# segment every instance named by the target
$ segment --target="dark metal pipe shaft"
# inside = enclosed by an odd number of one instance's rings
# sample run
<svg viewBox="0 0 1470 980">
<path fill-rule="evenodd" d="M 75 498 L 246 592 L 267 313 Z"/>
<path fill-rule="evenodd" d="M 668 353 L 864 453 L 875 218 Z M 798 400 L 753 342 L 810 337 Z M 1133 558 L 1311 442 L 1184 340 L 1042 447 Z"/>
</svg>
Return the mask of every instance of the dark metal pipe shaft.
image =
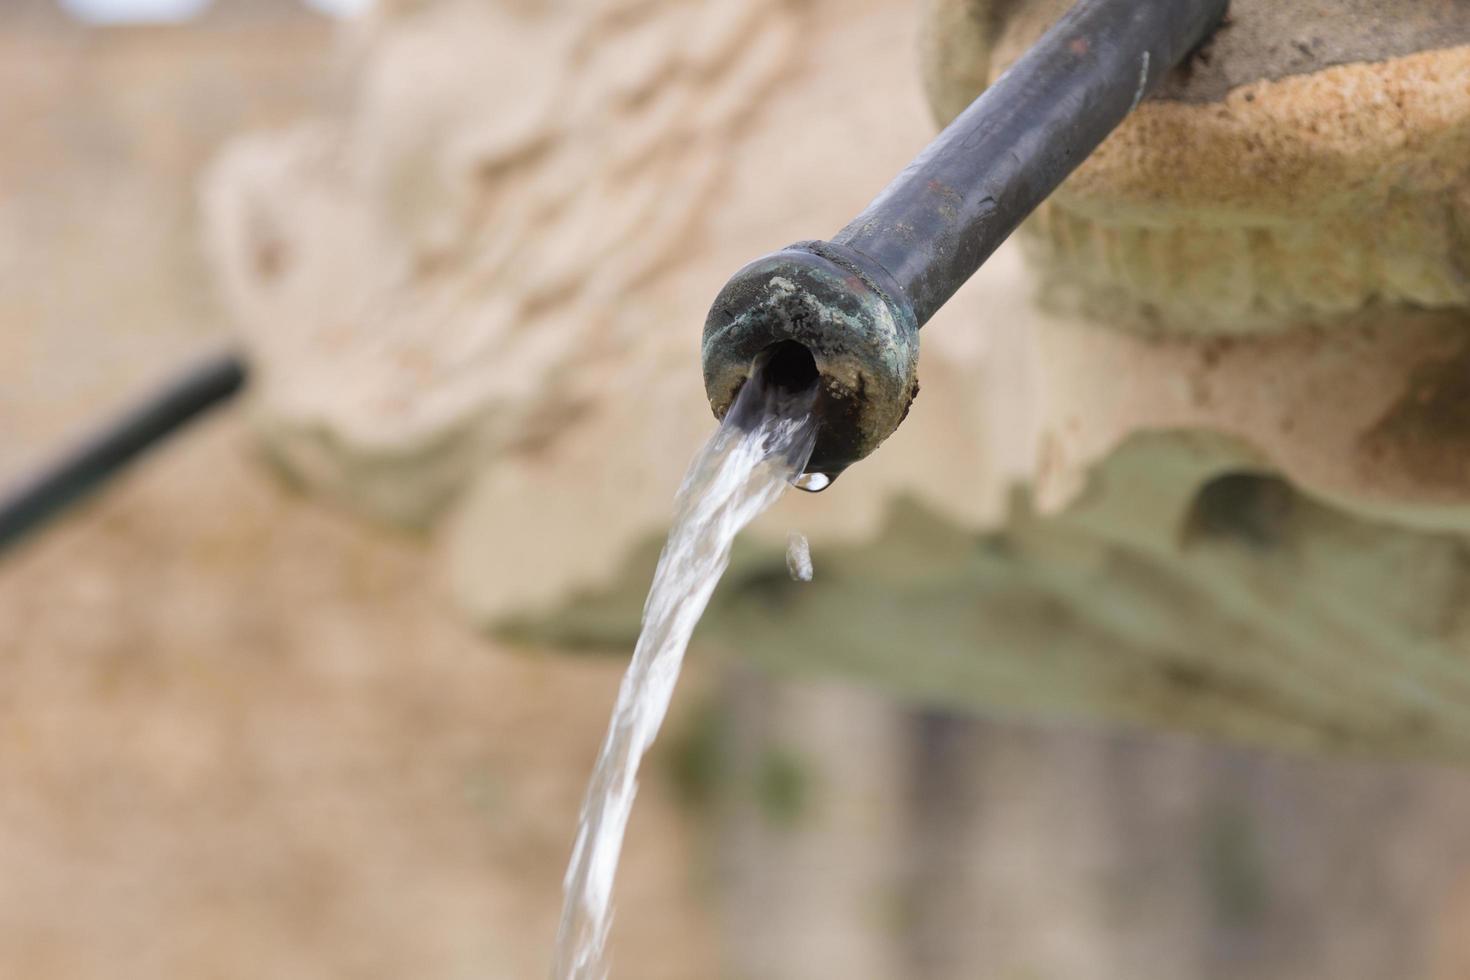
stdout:
<svg viewBox="0 0 1470 980">
<path fill-rule="evenodd" d="M 921 327 L 1011 233 L 1221 19 L 1226 0 L 1082 0 L 932 141 L 863 212 L 832 239 L 874 261 L 892 277 Z"/>
<path fill-rule="evenodd" d="M 212 356 L 169 383 L 58 460 L 0 498 L 0 553 L 51 519 L 113 475 L 146 450 L 240 390 L 246 379 L 245 365 L 237 355 L 230 353 Z"/>
<path fill-rule="evenodd" d="M 1228 0 L 1081 0 L 914 159 L 872 203 L 829 242 L 802 242 L 752 262 L 733 277 L 716 299 L 706 323 L 703 354 L 705 382 L 712 408 L 722 418 L 760 350 L 790 339 L 810 349 L 823 382 L 823 425 L 808 471 L 834 475 L 870 452 L 900 424 L 916 391 L 917 331 L 1016 227 L 1221 20 Z"/>
</svg>

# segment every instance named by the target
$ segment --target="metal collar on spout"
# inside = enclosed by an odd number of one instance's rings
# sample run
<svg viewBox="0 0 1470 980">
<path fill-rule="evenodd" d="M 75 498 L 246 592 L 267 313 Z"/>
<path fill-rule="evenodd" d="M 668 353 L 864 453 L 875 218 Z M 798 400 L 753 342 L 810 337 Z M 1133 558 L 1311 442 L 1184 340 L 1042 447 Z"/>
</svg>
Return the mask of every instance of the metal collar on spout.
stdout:
<svg viewBox="0 0 1470 980">
<path fill-rule="evenodd" d="M 802 242 L 758 259 L 741 269 L 718 294 L 705 325 L 702 355 L 707 396 L 717 417 L 723 417 L 758 354 L 785 340 L 800 343 L 811 352 L 821 379 L 821 430 L 807 472 L 833 477 L 874 450 L 902 422 L 917 391 L 918 330 L 1022 221 L 1220 21 L 1228 0 L 1081 0 L 909 164 L 901 174 L 830 242 Z"/>
<path fill-rule="evenodd" d="M 707 319 L 703 341 L 704 384 L 715 415 L 722 418 L 749 375 L 756 357 L 786 340 L 798 343 L 810 353 L 821 380 L 817 406 L 822 426 L 806 472 L 825 474 L 829 482 L 852 462 L 869 454 L 900 424 L 917 392 L 918 325 L 907 301 L 883 268 L 842 246 L 821 242 L 800 242 L 752 262 L 737 272 L 716 297 Z"/>
</svg>

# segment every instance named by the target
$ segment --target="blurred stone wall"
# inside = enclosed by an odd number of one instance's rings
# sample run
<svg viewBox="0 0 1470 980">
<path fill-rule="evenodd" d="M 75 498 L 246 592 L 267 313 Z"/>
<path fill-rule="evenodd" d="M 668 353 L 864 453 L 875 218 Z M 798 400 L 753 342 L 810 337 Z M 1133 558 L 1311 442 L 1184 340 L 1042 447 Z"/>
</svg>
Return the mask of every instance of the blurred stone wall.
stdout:
<svg viewBox="0 0 1470 980">
<path fill-rule="evenodd" d="M 492 978 L 541 977 L 548 965 L 578 806 L 622 669 L 617 661 L 507 652 L 464 630 L 447 611 L 422 546 L 334 514 L 274 478 L 239 413 L 223 412 L 170 444 L 67 519 L 0 560 L 0 977 L 30 980 L 184 980 L 188 978 Z M 2 0 L 0 25 L 0 483 L 7 482 L 204 349 L 234 341 L 199 249 L 197 187 L 202 168 L 239 131 L 271 130 L 337 103 L 344 58 L 338 27 L 293 1 L 220 0 L 190 25 L 85 29 L 44 0 Z M 717 974 L 709 913 L 697 899 L 691 831 L 654 764 L 625 850 L 624 907 L 613 936 L 623 975 L 668 980 Z"/>
<path fill-rule="evenodd" d="M 862 980 L 1235 980 L 1244 976 L 1264 980 L 1457 980 L 1470 975 L 1470 829 L 1470 780 L 1463 772 L 1414 764 L 1294 757 L 1157 734 L 1022 724 L 898 705 L 872 691 L 821 684 L 784 684 L 744 671 L 722 690 L 711 723 L 724 731 L 729 792 L 716 799 L 723 935 L 735 977 L 804 980 L 837 963 L 835 975 Z"/>
<path fill-rule="evenodd" d="M 228 330 L 198 245 L 197 175 L 227 137 L 243 129 L 270 128 L 331 103 L 334 55 L 331 24 L 293 1 L 218 0 L 207 16 L 187 27 L 141 26 L 89 29 L 72 21 L 50 0 L 0 3 L 0 131 L 0 321 L 7 325 L 0 333 L 0 479 L 11 477 L 108 404 L 175 369 L 192 352 L 225 339 Z"/>
</svg>

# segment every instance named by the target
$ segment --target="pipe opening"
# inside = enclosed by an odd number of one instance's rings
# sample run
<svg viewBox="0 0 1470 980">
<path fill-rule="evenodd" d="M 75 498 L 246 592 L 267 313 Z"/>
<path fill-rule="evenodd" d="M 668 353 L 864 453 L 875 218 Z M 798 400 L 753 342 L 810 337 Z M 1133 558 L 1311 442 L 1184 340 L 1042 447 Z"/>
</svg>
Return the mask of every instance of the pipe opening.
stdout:
<svg viewBox="0 0 1470 980">
<path fill-rule="evenodd" d="M 759 385 L 769 404 L 784 404 L 788 409 L 799 404 L 802 412 L 814 410 L 820 415 L 819 383 L 821 376 L 811 351 L 801 343 L 788 339 L 769 345 L 757 355 L 753 364 L 751 379 Z M 832 477 L 820 472 L 806 472 L 793 481 L 798 488 L 816 493 L 831 483 Z"/>
<path fill-rule="evenodd" d="M 766 348 L 761 354 L 760 364 L 765 382 L 770 388 L 788 394 L 797 394 L 805 392 L 815 386 L 820 376 L 813 355 L 804 345 L 792 340 L 783 340 Z"/>
<path fill-rule="evenodd" d="M 773 389 L 787 396 L 810 395 L 817 387 L 820 377 L 813 355 L 807 347 L 793 340 L 784 340 L 770 346 L 762 353 L 761 364 L 766 383 Z M 825 473 L 808 471 L 792 482 L 797 488 L 810 492 L 819 492 L 831 484 L 832 478 Z"/>
</svg>

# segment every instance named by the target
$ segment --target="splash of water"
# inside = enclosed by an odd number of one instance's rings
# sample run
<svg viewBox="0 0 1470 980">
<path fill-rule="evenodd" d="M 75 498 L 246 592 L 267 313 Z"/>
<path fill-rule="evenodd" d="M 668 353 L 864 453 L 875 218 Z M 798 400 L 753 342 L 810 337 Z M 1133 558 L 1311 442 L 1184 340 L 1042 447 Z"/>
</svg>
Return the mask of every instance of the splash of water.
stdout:
<svg viewBox="0 0 1470 980">
<path fill-rule="evenodd" d="M 605 951 L 615 873 L 635 793 L 637 768 L 664 719 L 689 639 L 729 561 L 736 534 L 773 503 L 804 468 L 812 452 L 817 428 L 812 412 L 815 387 L 797 393 L 767 383 L 759 365 L 714 435 L 693 460 L 676 497 L 675 519 L 644 608 L 641 633 L 620 691 L 583 806 L 580 828 L 564 884 L 565 896 L 553 970 L 553 980 L 604 980 L 607 974 Z"/>
</svg>

